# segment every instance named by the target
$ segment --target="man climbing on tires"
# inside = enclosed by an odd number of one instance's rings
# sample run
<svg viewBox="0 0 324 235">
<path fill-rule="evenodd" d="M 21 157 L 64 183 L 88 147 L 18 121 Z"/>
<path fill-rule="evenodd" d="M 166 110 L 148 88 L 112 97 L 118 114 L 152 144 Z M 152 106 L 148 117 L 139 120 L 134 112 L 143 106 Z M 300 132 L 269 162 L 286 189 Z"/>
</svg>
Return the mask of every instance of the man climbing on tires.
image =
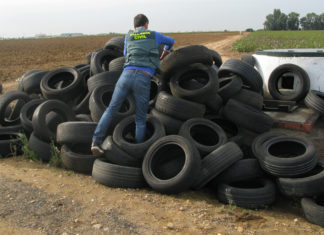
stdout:
<svg viewBox="0 0 324 235">
<path fill-rule="evenodd" d="M 134 31 L 127 34 L 125 38 L 124 55 L 126 57 L 123 71 L 117 83 L 109 105 L 99 121 L 93 136 L 92 141 L 91 150 L 94 155 L 100 155 L 104 152 L 101 145 L 105 137 L 110 124 L 114 116 L 119 110 L 125 99 L 128 94 L 132 93 L 134 97 L 136 106 L 136 113 L 135 122 L 136 126 L 135 135 L 135 139 L 137 143 L 143 142 L 146 134 L 146 116 L 149 105 L 151 78 L 160 67 L 160 59 L 162 59 L 168 54 L 174 43 L 174 39 L 170 37 L 161 34 L 155 31 L 148 30 L 149 19 L 143 14 L 139 14 L 134 17 Z M 158 47 L 161 44 L 165 44 L 164 49 L 160 57 Z"/>
</svg>

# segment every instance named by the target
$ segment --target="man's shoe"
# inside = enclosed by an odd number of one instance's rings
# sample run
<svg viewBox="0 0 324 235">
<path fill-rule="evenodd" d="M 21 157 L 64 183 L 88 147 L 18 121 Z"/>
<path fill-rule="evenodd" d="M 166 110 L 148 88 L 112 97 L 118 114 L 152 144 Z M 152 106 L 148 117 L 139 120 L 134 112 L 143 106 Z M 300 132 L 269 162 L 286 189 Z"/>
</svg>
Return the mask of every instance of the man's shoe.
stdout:
<svg viewBox="0 0 324 235">
<path fill-rule="evenodd" d="M 93 154 L 94 155 L 101 155 L 105 152 L 104 151 L 99 144 L 93 142 L 91 146 L 91 151 Z"/>
</svg>

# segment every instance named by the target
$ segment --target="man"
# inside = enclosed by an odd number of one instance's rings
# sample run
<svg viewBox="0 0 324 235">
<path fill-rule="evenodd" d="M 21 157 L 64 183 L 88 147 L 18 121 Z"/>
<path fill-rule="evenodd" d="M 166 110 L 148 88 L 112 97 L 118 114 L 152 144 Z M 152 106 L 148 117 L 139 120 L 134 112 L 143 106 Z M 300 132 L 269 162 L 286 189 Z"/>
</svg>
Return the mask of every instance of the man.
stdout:
<svg viewBox="0 0 324 235">
<path fill-rule="evenodd" d="M 150 94 L 150 78 L 154 76 L 156 70 L 160 69 L 160 59 L 162 59 L 168 54 L 174 43 L 174 39 L 170 37 L 161 34 L 157 32 L 148 30 L 148 26 L 149 22 L 147 17 L 141 13 L 134 17 L 134 27 L 135 31 L 127 34 L 125 38 L 124 54 L 126 58 L 123 71 L 117 83 L 109 105 L 103 114 L 96 128 L 92 141 L 91 150 L 94 155 L 100 155 L 104 152 L 101 146 L 109 126 L 116 112 L 118 112 L 126 97 L 132 91 L 135 100 L 136 108 L 136 115 L 135 122 L 136 126 L 135 137 L 137 143 L 143 142 L 146 134 L 146 115 L 148 110 Z M 158 45 L 165 44 L 164 49 L 161 56 L 159 57 Z"/>
</svg>

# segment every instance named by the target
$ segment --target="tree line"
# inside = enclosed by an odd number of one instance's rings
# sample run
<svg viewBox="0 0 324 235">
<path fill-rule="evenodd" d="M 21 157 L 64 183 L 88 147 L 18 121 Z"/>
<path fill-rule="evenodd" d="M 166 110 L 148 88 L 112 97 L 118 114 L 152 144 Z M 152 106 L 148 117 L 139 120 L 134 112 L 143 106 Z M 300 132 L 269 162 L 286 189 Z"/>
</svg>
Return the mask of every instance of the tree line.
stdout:
<svg viewBox="0 0 324 235">
<path fill-rule="evenodd" d="M 274 9 L 273 14 L 270 14 L 266 16 L 266 20 L 264 23 L 264 29 L 267 30 L 324 30 L 324 13 L 318 15 L 315 13 L 308 13 L 306 16 L 299 18 L 300 14 L 296 13 L 297 12 L 292 12 L 287 15 L 284 13 L 282 13 L 280 9 Z"/>
</svg>

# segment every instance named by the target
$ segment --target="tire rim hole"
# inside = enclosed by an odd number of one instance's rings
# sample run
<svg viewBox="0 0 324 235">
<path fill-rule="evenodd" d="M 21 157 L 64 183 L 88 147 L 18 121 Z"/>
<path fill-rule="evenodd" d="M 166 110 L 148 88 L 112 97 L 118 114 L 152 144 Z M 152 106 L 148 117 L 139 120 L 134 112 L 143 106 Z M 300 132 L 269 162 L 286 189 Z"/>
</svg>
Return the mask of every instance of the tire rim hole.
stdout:
<svg viewBox="0 0 324 235">
<path fill-rule="evenodd" d="M 295 94 L 298 90 L 302 89 L 301 85 L 301 81 L 300 77 L 296 74 L 289 72 L 285 73 L 284 73 L 278 78 L 276 86 L 279 93 L 283 95 L 290 95 Z"/>
<path fill-rule="evenodd" d="M 74 144 L 70 146 L 70 150 L 75 153 L 85 155 L 92 155 L 92 153 L 90 149 L 90 144 Z"/>
<path fill-rule="evenodd" d="M 208 83 L 209 79 L 209 77 L 207 73 L 201 70 L 192 70 L 185 73 L 180 77 L 179 82 L 179 86 L 184 89 L 190 90 L 194 90 L 199 89 L 203 87 Z"/>
<path fill-rule="evenodd" d="M 324 196 L 322 195 L 320 196 L 318 196 L 315 200 L 316 204 L 317 204 L 324 207 Z"/>
<path fill-rule="evenodd" d="M 133 123 L 128 124 L 124 129 L 122 133 L 122 136 L 127 142 L 132 143 L 136 143 L 135 136 L 135 128 L 136 130 L 135 122 L 131 122 Z M 149 122 L 147 122 L 146 125 L 146 134 L 144 140 L 145 141 L 151 138 L 154 132 L 154 126 Z"/>
<path fill-rule="evenodd" d="M 306 150 L 305 146 L 297 142 L 291 141 L 283 141 L 276 143 L 272 144 L 269 148 L 269 153 L 274 156 L 282 158 L 291 158 L 296 157 L 305 153 L 307 151 Z"/>
<path fill-rule="evenodd" d="M 157 150 L 152 158 L 151 163 L 151 170 L 153 175 L 157 178 L 162 180 L 166 180 L 174 178 L 177 175 L 181 172 L 185 163 L 185 153 L 181 147 L 175 144 L 169 144 L 162 147 Z"/>
<path fill-rule="evenodd" d="M 49 87 L 53 89 L 61 89 L 70 85 L 74 80 L 74 76 L 72 73 L 66 72 L 63 72 L 56 74 L 52 76 L 48 82 Z"/>
<path fill-rule="evenodd" d="M 150 94 L 150 100 L 152 100 L 157 96 L 158 90 L 158 86 L 155 82 L 151 81 Z"/>
<path fill-rule="evenodd" d="M 218 118 L 214 118 L 216 119 L 212 119 L 210 120 L 217 124 L 224 130 L 227 137 L 228 138 L 230 138 L 236 136 L 238 134 L 238 130 L 237 126 L 233 123 L 227 120 Z"/>
<path fill-rule="evenodd" d="M 261 188 L 265 185 L 259 180 L 250 180 L 248 181 L 239 181 L 230 183 L 229 185 L 233 187 L 239 188 L 250 189 L 257 188 Z"/>
<path fill-rule="evenodd" d="M 214 146 L 218 144 L 219 142 L 219 134 L 209 127 L 204 125 L 196 125 L 190 128 L 190 136 L 197 142 L 204 145 L 209 146 Z"/>
</svg>

